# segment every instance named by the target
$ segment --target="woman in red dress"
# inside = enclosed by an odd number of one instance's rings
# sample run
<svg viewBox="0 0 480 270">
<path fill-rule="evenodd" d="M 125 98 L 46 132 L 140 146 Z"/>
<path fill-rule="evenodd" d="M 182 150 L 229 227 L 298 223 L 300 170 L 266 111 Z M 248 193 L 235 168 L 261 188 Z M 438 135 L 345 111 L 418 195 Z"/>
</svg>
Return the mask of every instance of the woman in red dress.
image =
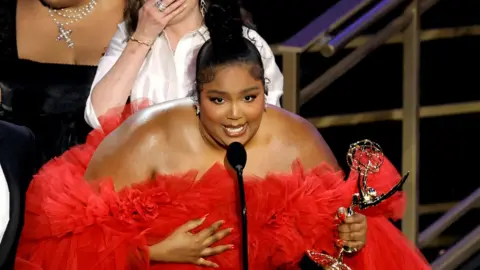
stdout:
<svg viewBox="0 0 480 270">
<path fill-rule="evenodd" d="M 183 270 L 216 267 L 223 269 L 241 269 L 241 241 L 236 179 L 225 159 L 226 147 L 233 142 L 242 142 L 249 156 L 244 170 L 246 199 L 248 211 L 248 244 L 250 269 L 300 269 L 299 263 L 307 250 L 320 250 L 334 255 L 337 251 L 334 244 L 338 238 L 360 251 L 344 260 L 353 269 L 384 270 L 431 269 L 421 255 L 387 219 L 400 219 L 403 209 L 403 196 L 399 193 L 376 207 L 347 218 L 346 223 L 339 226 L 334 219 L 337 209 L 348 206 L 356 189 L 356 174 L 352 172 L 346 181 L 327 145 L 314 127 L 305 120 L 278 107 L 265 105 L 265 81 L 261 57 L 253 43 L 243 37 L 237 0 L 221 0 L 213 2 L 205 18 L 212 38 L 202 46 L 197 58 L 195 101 L 188 99 L 152 106 L 137 113 L 125 120 L 130 113 L 104 117 L 102 128 L 91 133 L 86 144 L 74 148 L 46 165 L 33 180 L 28 192 L 25 225 L 18 252 L 17 269 L 73 270 L 100 269 L 174 269 Z M 385 162 L 380 171 L 368 179 L 380 193 L 389 190 L 400 178 L 393 165 Z"/>
</svg>

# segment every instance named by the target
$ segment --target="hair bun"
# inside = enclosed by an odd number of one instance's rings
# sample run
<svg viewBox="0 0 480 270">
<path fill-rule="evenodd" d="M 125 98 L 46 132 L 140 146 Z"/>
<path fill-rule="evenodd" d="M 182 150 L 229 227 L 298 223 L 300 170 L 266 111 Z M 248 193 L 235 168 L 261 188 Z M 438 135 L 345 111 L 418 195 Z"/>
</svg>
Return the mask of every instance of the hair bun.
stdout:
<svg viewBox="0 0 480 270">
<path fill-rule="evenodd" d="M 216 53 L 226 52 L 232 52 L 232 50 L 236 50 L 243 49 L 245 43 L 243 39 L 243 25 L 240 6 L 237 0 L 211 0 L 205 16 L 205 24 L 209 31 L 212 44 Z"/>
</svg>

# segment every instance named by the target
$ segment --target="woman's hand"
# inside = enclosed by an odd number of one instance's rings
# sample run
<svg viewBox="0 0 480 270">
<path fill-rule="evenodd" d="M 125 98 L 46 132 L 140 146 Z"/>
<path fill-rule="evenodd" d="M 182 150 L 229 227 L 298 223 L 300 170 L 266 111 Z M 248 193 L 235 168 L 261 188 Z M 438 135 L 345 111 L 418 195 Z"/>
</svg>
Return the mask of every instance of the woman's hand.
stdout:
<svg viewBox="0 0 480 270">
<path fill-rule="evenodd" d="M 224 222 L 222 221 L 218 221 L 214 223 L 209 227 L 204 229 L 196 234 L 192 234 L 190 231 L 198 227 L 205 221 L 205 217 L 200 219 L 192 220 L 179 227 L 169 236 L 161 242 L 150 247 L 150 260 L 154 261 L 176 263 L 192 263 L 200 266 L 213 267 L 219 267 L 218 265 L 203 258 L 206 257 L 213 256 L 228 250 L 233 249 L 233 245 L 222 245 L 211 247 L 211 245 L 227 236 L 233 229 L 229 228 L 217 231 Z"/>
<path fill-rule="evenodd" d="M 143 6 L 139 11 L 139 17 L 137 27 L 133 37 L 147 43 L 152 44 L 158 36 L 165 28 L 168 23 L 185 9 L 186 5 L 186 0 L 147 0 Z M 164 9 L 158 8 L 162 5 L 167 8 Z"/>
<path fill-rule="evenodd" d="M 364 247 L 366 239 L 367 227 L 367 221 L 365 216 L 359 213 L 355 213 L 351 216 L 347 216 L 346 213 L 347 213 L 345 208 L 342 207 L 338 209 L 337 216 L 341 223 L 338 227 L 339 240 L 337 240 L 337 246 L 341 247 L 346 246 L 359 250 Z"/>
</svg>

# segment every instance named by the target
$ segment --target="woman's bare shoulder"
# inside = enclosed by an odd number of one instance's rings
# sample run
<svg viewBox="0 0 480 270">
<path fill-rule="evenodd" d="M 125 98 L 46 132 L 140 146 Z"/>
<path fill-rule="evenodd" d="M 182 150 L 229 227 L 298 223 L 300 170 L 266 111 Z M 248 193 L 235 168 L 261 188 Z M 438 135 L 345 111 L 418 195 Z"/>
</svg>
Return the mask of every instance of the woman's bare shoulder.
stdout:
<svg viewBox="0 0 480 270">
<path fill-rule="evenodd" d="M 153 105 L 141 110 L 137 112 L 124 122 L 120 127 L 125 127 L 125 130 L 131 131 L 153 122 L 160 123 L 162 126 L 175 123 L 173 122 L 183 121 L 188 119 L 195 115 L 194 102 L 189 98 L 182 98 L 184 99 L 179 99 L 165 102 L 158 104 Z"/>
<path fill-rule="evenodd" d="M 114 145 L 120 147 L 128 140 L 134 139 L 137 143 L 137 144 L 151 138 L 160 138 L 167 135 L 166 132 L 172 132 L 171 128 L 175 126 L 176 124 L 188 121 L 189 116 L 189 112 L 193 110 L 189 102 L 183 102 L 181 99 L 174 102 L 167 102 L 151 106 L 137 112 L 124 121 L 121 125 L 105 138 L 98 150 L 104 145 Z"/>
<path fill-rule="evenodd" d="M 311 124 L 308 120 L 298 115 L 285 110 L 276 106 L 270 105 L 267 110 L 268 119 L 267 123 L 270 127 L 267 129 L 274 133 L 270 135 L 277 138 L 286 146 L 295 148 L 296 157 L 291 157 L 295 159 L 299 159 L 305 167 L 310 168 L 318 165 L 324 161 L 338 169 L 338 164 L 328 145 L 325 141 L 316 127 Z"/>
<path fill-rule="evenodd" d="M 266 113 L 267 120 L 266 123 L 273 128 L 275 128 L 271 131 L 276 133 L 273 135 L 286 141 L 298 141 L 318 139 L 318 137 L 321 137 L 318 131 L 309 121 L 302 117 L 298 115 L 276 106 L 272 105 L 268 105 Z"/>
<path fill-rule="evenodd" d="M 171 129 L 176 127 L 180 123 L 185 123 L 195 118 L 193 103 L 190 99 L 179 99 L 150 106 L 137 112 L 126 120 L 113 132 L 105 139 L 105 142 L 123 140 L 133 137 L 137 139 L 141 138 L 146 139 L 152 137 L 160 137 L 168 135 L 167 133 L 173 132 L 175 131 Z"/>
<path fill-rule="evenodd" d="M 172 146 L 172 138 L 180 139 L 179 137 L 171 136 L 179 126 L 185 125 L 195 117 L 194 109 L 186 103 L 176 103 L 175 106 L 159 106 L 155 105 L 138 112 L 133 115 L 125 121 L 115 130 L 105 138 L 96 150 L 87 169 L 86 178 L 96 179 L 103 176 L 111 176 L 116 173 L 110 170 L 118 170 L 118 166 L 132 164 L 136 164 L 137 170 L 141 170 L 138 160 L 142 160 L 145 167 L 145 173 L 156 165 L 148 161 L 154 162 L 159 149 L 167 152 L 166 148 Z M 125 175 L 129 174 L 125 171 Z"/>
</svg>

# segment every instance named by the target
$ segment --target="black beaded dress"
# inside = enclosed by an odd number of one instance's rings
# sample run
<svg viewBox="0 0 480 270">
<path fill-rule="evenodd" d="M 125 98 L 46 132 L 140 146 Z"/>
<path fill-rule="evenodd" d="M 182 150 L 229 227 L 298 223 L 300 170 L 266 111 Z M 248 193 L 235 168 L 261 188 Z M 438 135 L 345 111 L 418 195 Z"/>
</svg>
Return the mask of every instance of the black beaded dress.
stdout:
<svg viewBox="0 0 480 270">
<path fill-rule="evenodd" d="M 38 149 L 37 168 L 53 157 L 58 156 L 72 146 L 84 142 L 88 133 L 91 129 L 84 120 L 84 109 L 96 70 L 96 66 L 87 66 L 41 63 L 29 60 L 19 59 L 17 50 L 16 35 L 16 11 L 17 3 L 13 0 L 0 0 L 0 61 L 2 68 L 0 72 L 0 85 L 2 97 L 0 112 L 0 119 L 30 128 L 35 136 Z"/>
</svg>

